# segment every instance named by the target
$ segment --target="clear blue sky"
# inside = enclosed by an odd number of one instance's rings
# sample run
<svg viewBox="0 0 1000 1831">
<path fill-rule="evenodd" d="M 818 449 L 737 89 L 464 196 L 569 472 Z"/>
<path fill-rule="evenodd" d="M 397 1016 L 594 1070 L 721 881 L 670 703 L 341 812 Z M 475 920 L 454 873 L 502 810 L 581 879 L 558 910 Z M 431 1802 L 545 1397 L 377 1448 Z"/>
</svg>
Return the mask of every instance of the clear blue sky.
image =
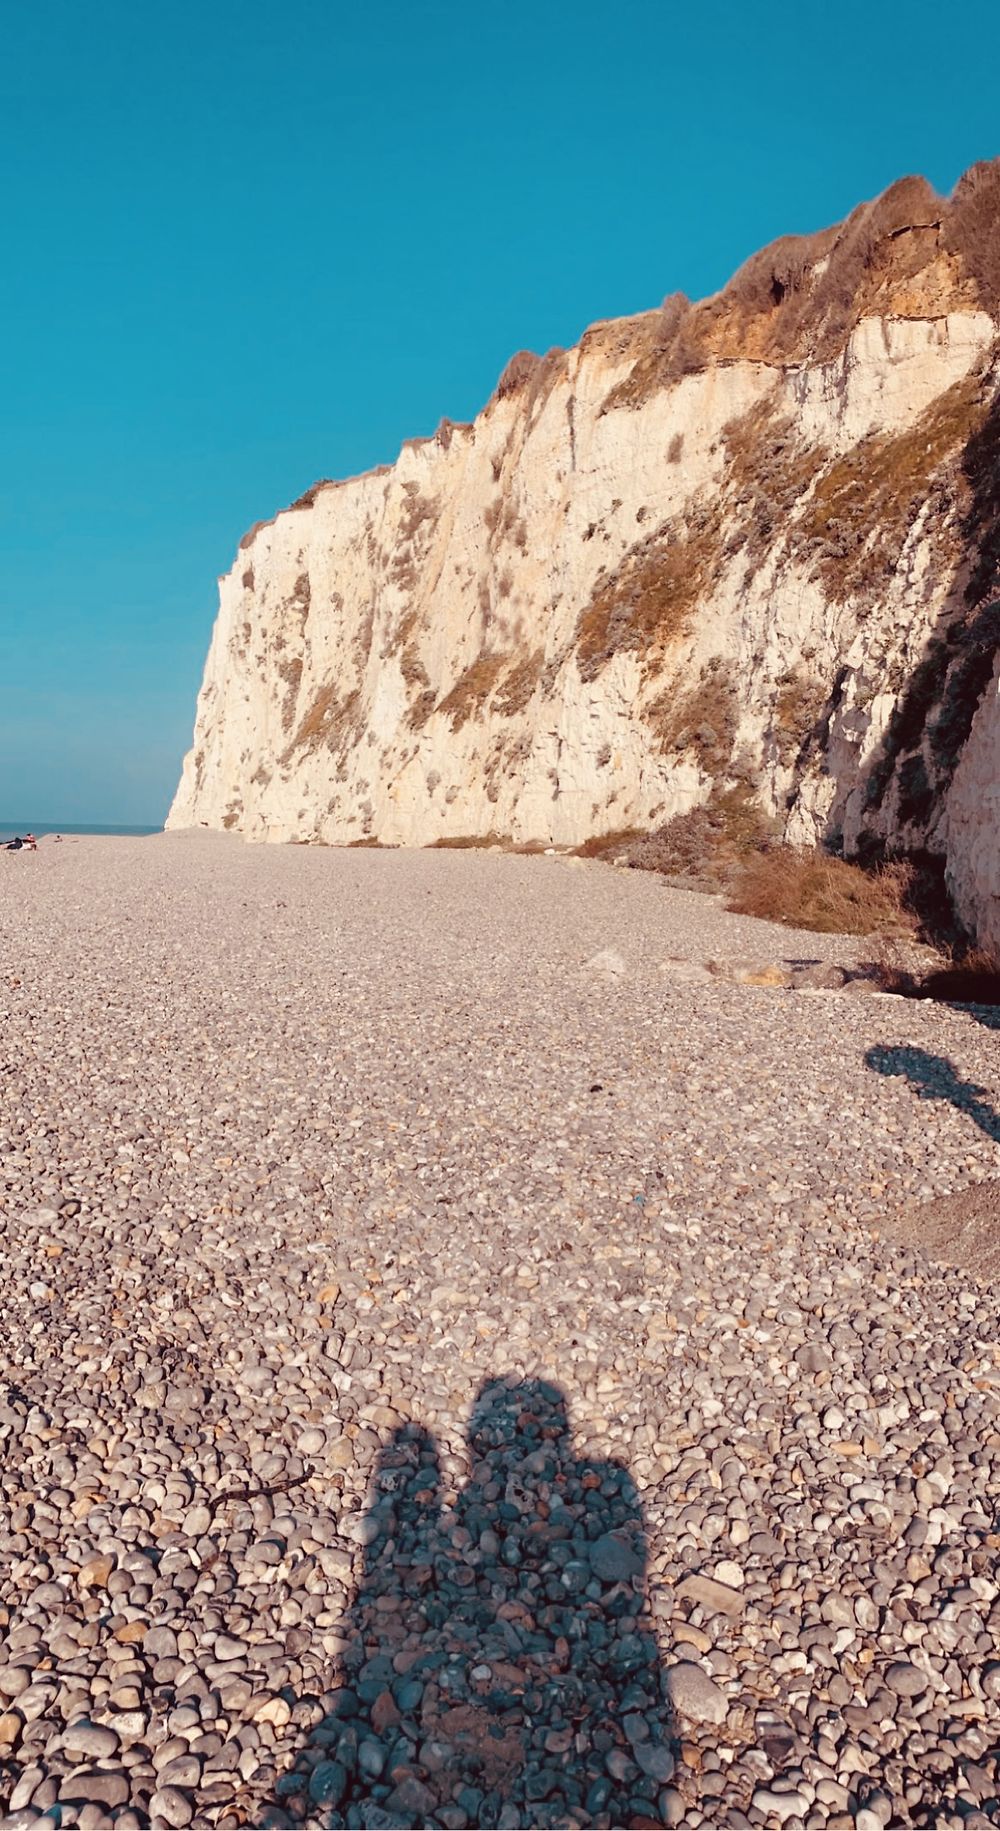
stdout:
<svg viewBox="0 0 1000 1831">
<path fill-rule="evenodd" d="M 394 457 L 403 438 L 476 414 L 512 350 L 572 344 L 590 320 L 649 307 L 678 287 L 695 297 L 717 289 L 749 252 L 780 233 L 823 226 L 909 171 L 949 190 L 967 164 L 1000 151 L 995 85 L 983 73 L 997 38 L 995 0 L 971 0 L 952 22 L 926 0 L 842 0 L 840 6 L 669 4 L 662 0 L 347 5 L 338 0 L 172 0 L 166 7 L 113 0 L 27 0 L 6 11 L 0 80 L 2 285 L 0 289 L 0 668 L 0 816 L 155 823 L 163 819 L 187 743 L 215 606 L 215 583 L 248 525 L 288 503 L 319 475 L 344 475 Z"/>
</svg>

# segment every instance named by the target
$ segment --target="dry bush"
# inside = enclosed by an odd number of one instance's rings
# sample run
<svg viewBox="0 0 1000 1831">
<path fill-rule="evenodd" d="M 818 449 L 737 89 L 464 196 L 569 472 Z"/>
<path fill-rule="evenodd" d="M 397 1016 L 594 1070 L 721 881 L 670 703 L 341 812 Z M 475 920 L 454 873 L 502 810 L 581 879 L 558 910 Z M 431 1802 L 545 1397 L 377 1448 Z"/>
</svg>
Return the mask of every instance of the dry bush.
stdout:
<svg viewBox="0 0 1000 1831">
<path fill-rule="evenodd" d="M 731 552 L 744 548 L 750 560 L 760 560 L 788 526 L 790 516 L 827 461 L 827 454 L 821 449 L 801 446 L 791 417 L 778 415 L 774 395 L 768 395 L 722 429 L 726 458 L 725 487 L 730 520 L 735 524 L 729 541 Z"/>
<path fill-rule="evenodd" d="M 1000 1004 L 1000 958 L 987 950 L 973 949 L 961 961 L 931 971 L 920 978 L 912 995 L 945 1002 L 993 1005 Z"/>
<path fill-rule="evenodd" d="M 1000 391 L 996 391 L 984 415 L 967 442 L 962 459 L 962 473 L 969 500 L 962 521 L 962 535 L 967 547 L 977 556 L 970 576 L 966 597 L 970 607 L 977 607 L 988 597 L 1000 594 Z"/>
<path fill-rule="evenodd" d="M 509 657 L 501 653 L 482 652 L 464 671 L 436 709 L 449 718 L 453 732 L 459 730 L 480 708 L 489 698 Z"/>
<path fill-rule="evenodd" d="M 509 835 L 501 835 L 494 832 L 490 832 L 484 835 L 464 835 L 448 837 L 441 837 L 432 842 L 428 849 L 481 849 L 491 847 L 500 847 L 510 850 L 512 842 Z"/>
<path fill-rule="evenodd" d="M 787 765 L 798 756 L 818 725 L 828 697 L 827 688 L 817 679 L 793 671 L 787 674 L 778 682 L 771 731 L 781 761 Z"/>
<path fill-rule="evenodd" d="M 538 649 L 511 669 L 497 690 L 494 700 L 494 708 L 501 716 L 511 717 L 521 712 L 532 698 L 541 679 L 545 664 L 544 650 Z"/>
<path fill-rule="evenodd" d="M 740 320 L 768 319 L 768 343 L 773 350 L 787 355 L 810 353 L 817 360 L 829 359 L 840 350 L 861 316 L 881 302 L 886 286 L 915 275 L 931 264 L 937 253 L 936 235 L 944 205 L 931 186 L 920 177 L 897 180 L 882 196 L 855 209 L 841 225 L 809 235 L 785 237 L 751 257 L 712 306 L 720 318 L 735 312 Z"/>
<path fill-rule="evenodd" d="M 878 938 L 861 968 L 862 975 L 876 984 L 880 991 L 910 998 L 944 1002 L 992 1005 L 1000 1004 L 1000 957 L 987 950 L 972 948 L 962 954 L 956 951 L 940 965 L 921 971 L 906 956 L 905 951 L 896 940 L 884 936 Z"/>
<path fill-rule="evenodd" d="M 842 224 L 805 236 L 785 236 L 751 256 L 719 295 L 692 306 L 681 294 L 666 300 L 660 314 L 649 314 L 630 373 L 610 391 L 601 411 L 639 406 L 655 391 L 726 356 L 827 360 L 838 354 L 862 315 L 891 308 L 894 294 L 934 266 L 942 239 L 959 254 L 962 268 L 973 276 L 984 304 L 991 308 L 999 293 L 997 167 L 983 166 L 966 175 L 949 207 L 922 178 L 903 178 L 874 201 L 860 205 Z"/>
<path fill-rule="evenodd" d="M 402 486 L 406 496 L 400 507 L 399 520 L 400 541 L 404 544 L 409 544 L 426 524 L 431 524 L 427 532 L 431 532 L 441 510 L 437 497 L 423 497 L 416 482 L 407 482 Z"/>
<path fill-rule="evenodd" d="M 702 889 L 717 890 L 726 888 L 744 861 L 772 841 L 772 824 L 764 815 L 748 783 L 725 789 L 715 788 L 707 801 L 683 814 L 676 815 L 652 832 L 638 835 L 620 851 L 630 868 L 651 870 Z"/>
<path fill-rule="evenodd" d="M 975 280 L 983 307 L 995 315 L 1000 311 L 1000 159 L 974 164 L 960 179 L 944 218 L 942 240 L 945 247 L 959 256 L 965 269 Z"/>
<path fill-rule="evenodd" d="M 415 645 L 411 643 L 405 646 L 400 657 L 400 668 L 403 680 L 409 688 L 416 686 L 426 688 L 430 684 L 426 669 Z"/>
<path fill-rule="evenodd" d="M 964 446 L 957 485 L 964 503 L 958 525 L 961 552 L 969 557 L 968 577 L 962 600 L 951 602 L 947 616 L 930 638 L 920 661 L 910 671 L 866 782 L 866 807 L 881 806 L 898 769 L 900 818 L 918 823 L 943 799 L 968 736 L 978 705 L 991 680 L 1000 642 L 1000 469 L 1000 394 L 976 405 L 973 431 Z"/>
<path fill-rule="evenodd" d="M 436 709 L 437 697 L 435 690 L 428 685 L 419 695 L 407 711 L 406 722 L 409 729 L 415 732 L 422 730 Z"/>
<path fill-rule="evenodd" d="M 496 398 L 500 400 L 523 390 L 532 379 L 544 360 L 535 353 L 528 350 L 521 350 L 513 355 L 508 362 L 498 382 L 495 392 Z"/>
<path fill-rule="evenodd" d="M 704 603 L 719 577 L 723 560 L 721 511 L 717 503 L 692 505 L 684 514 L 673 518 L 628 552 L 613 572 L 598 579 L 590 602 L 581 613 L 576 627 L 576 654 L 581 679 L 593 680 L 618 653 L 638 651 L 644 659 L 650 655 L 659 658 L 663 650 L 686 635 L 693 612 Z"/>
<path fill-rule="evenodd" d="M 340 700 L 334 684 L 328 684 L 317 692 L 280 761 L 284 766 L 302 749 L 313 751 L 324 745 L 333 750 L 344 751 L 352 737 L 357 735 L 360 725 L 360 694 L 357 688 Z"/>
<path fill-rule="evenodd" d="M 694 330 L 702 307 L 693 306 L 685 294 L 678 292 L 667 297 L 658 313 L 648 315 L 641 332 L 642 344 L 631 369 L 609 392 L 602 403 L 600 413 L 641 407 L 650 396 L 659 389 L 671 385 L 705 366 L 705 359 Z"/>
<path fill-rule="evenodd" d="M 300 624 L 304 627 L 311 605 L 311 585 L 309 576 L 307 572 L 303 572 L 296 579 L 288 606 L 300 619 Z"/>
<path fill-rule="evenodd" d="M 871 435 L 836 460 L 819 479 L 794 528 L 794 544 L 811 559 L 813 575 L 821 579 L 831 602 L 839 603 L 854 595 L 866 595 L 885 587 L 895 571 L 904 542 L 927 499 L 937 473 L 954 458 L 987 417 L 982 378 L 975 374 L 951 386 L 924 412 L 910 429 L 897 435 Z"/>
<path fill-rule="evenodd" d="M 906 904 L 911 874 L 904 863 L 889 864 L 872 873 L 822 852 L 780 846 L 749 859 L 742 868 L 727 903 L 728 910 L 818 932 L 852 934 L 914 934 L 916 923 Z"/>
<path fill-rule="evenodd" d="M 500 400 L 515 395 L 521 396 L 525 418 L 529 419 L 537 407 L 541 406 L 553 386 L 565 369 L 566 351 L 555 345 L 543 358 L 529 351 L 520 351 L 510 359 L 498 382 L 494 398 Z"/>
<path fill-rule="evenodd" d="M 320 479 L 313 484 L 298 498 L 290 506 L 290 510 L 297 510 L 312 507 L 319 493 L 328 488 L 337 487 L 333 479 Z"/>
<path fill-rule="evenodd" d="M 664 754 L 687 751 L 694 755 L 706 774 L 717 775 L 724 771 L 732 756 L 737 729 L 738 697 L 732 667 L 716 656 L 702 670 L 697 684 L 686 691 L 667 690 L 642 710 L 642 718 L 652 727 Z"/>
<path fill-rule="evenodd" d="M 637 869 L 654 871 L 703 889 L 724 889 L 745 857 L 771 842 L 773 824 L 763 813 L 748 783 L 725 789 L 715 788 L 707 802 L 683 814 L 677 815 L 652 832 L 627 827 L 592 837 L 575 850 L 577 856 L 607 859 Z"/>
<path fill-rule="evenodd" d="M 282 727 L 285 732 L 291 731 L 294 720 L 295 709 L 303 670 L 303 661 L 299 656 L 291 660 L 280 662 L 277 671 L 285 686 L 282 704 Z"/>
<path fill-rule="evenodd" d="M 573 855 L 581 858 L 608 859 L 616 857 L 633 842 L 639 841 L 645 836 L 641 828 L 631 828 L 612 829 L 600 834 L 591 835 L 587 840 L 573 849 Z"/>
<path fill-rule="evenodd" d="M 238 551 L 243 551 L 251 546 L 258 532 L 267 527 L 273 525 L 274 517 L 256 521 L 241 538 L 238 544 Z"/>
</svg>

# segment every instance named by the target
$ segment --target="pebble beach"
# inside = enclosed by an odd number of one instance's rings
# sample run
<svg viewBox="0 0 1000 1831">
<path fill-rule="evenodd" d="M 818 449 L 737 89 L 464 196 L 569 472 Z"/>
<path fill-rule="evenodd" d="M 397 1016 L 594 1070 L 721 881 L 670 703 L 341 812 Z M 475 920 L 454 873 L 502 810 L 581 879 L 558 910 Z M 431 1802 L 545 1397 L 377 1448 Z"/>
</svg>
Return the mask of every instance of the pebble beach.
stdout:
<svg viewBox="0 0 1000 1831">
<path fill-rule="evenodd" d="M 986 1826 L 1000 1819 L 1000 1300 L 990 1261 L 948 1263 L 949 1230 L 922 1225 L 998 1175 L 1000 1068 L 993 1014 L 821 987 L 824 966 L 854 963 L 864 944 L 736 918 L 707 898 L 597 862 L 477 851 L 248 847 L 232 836 L 180 832 L 148 838 L 74 838 L 0 861 L 2 1311 L 0 1338 L 0 1823 L 19 1826 L 682 1826 L 787 1827 Z M 812 982 L 796 989 L 705 975 L 705 963 L 780 965 Z"/>
</svg>

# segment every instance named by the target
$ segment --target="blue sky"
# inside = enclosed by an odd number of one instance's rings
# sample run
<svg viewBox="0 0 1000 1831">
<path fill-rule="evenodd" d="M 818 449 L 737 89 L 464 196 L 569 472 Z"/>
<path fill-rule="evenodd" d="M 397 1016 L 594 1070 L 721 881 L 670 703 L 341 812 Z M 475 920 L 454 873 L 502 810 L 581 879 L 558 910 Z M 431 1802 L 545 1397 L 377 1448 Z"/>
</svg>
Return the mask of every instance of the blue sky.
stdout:
<svg viewBox="0 0 1000 1831">
<path fill-rule="evenodd" d="M 174 0 L 164 8 L 112 0 L 35 0 L 7 10 L 0 84 L 2 284 L 0 288 L 0 653 L 5 703 L 0 735 L 0 815 L 74 821 L 160 822 L 178 776 L 215 609 L 215 584 L 247 526 L 295 498 L 313 480 L 393 460 L 402 439 L 475 414 L 513 350 L 572 344 L 591 320 L 649 307 L 677 288 L 697 296 L 717 289 L 752 250 L 781 233 L 824 226 L 905 173 L 919 170 L 946 191 L 970 162 L 1000 152 L 995 86 L 974 76 L 997 32 L 993 3 L 972 0 L 948 29 L 936 4 L 743 5 L 584 0 L 572 5 L 340 4 L 338 0 Z"/>
</svg>

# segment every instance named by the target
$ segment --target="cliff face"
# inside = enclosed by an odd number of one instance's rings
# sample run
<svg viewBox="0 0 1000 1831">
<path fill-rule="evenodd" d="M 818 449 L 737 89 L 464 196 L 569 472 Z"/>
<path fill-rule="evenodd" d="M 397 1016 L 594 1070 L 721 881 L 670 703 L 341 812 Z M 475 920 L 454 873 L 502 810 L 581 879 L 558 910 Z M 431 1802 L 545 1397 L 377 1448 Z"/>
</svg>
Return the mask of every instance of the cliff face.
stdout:
<svg viewBox="0 0 1000 1831">
<path fill-rule="evenodd" d="M 960 913 L 987 938 L 1000 939 L 1000 698 L 1000 162 L 972 169 L 947 203 L 920 180 L 905 180 L 836 229 L 780 242 L 753 258 L 719 297 L 694 306 L 675 296 L 658 311 L 592 328 L 573 351 L 515 357 L 478 420 L 405 445 L 395 465 L 340 484 L 325 483 L 248 535 L 224 580 L 190 751 L 168 824 L 235 828 L 249 838 L 417 844 L 476 835 L 567 845 L 612 829 L 646 828 L 707 798 L 714 782 L 748 781 L 794 842 L 840 837 L 848 854 L 879 845 L 944 852 Z"/>
</svg>

